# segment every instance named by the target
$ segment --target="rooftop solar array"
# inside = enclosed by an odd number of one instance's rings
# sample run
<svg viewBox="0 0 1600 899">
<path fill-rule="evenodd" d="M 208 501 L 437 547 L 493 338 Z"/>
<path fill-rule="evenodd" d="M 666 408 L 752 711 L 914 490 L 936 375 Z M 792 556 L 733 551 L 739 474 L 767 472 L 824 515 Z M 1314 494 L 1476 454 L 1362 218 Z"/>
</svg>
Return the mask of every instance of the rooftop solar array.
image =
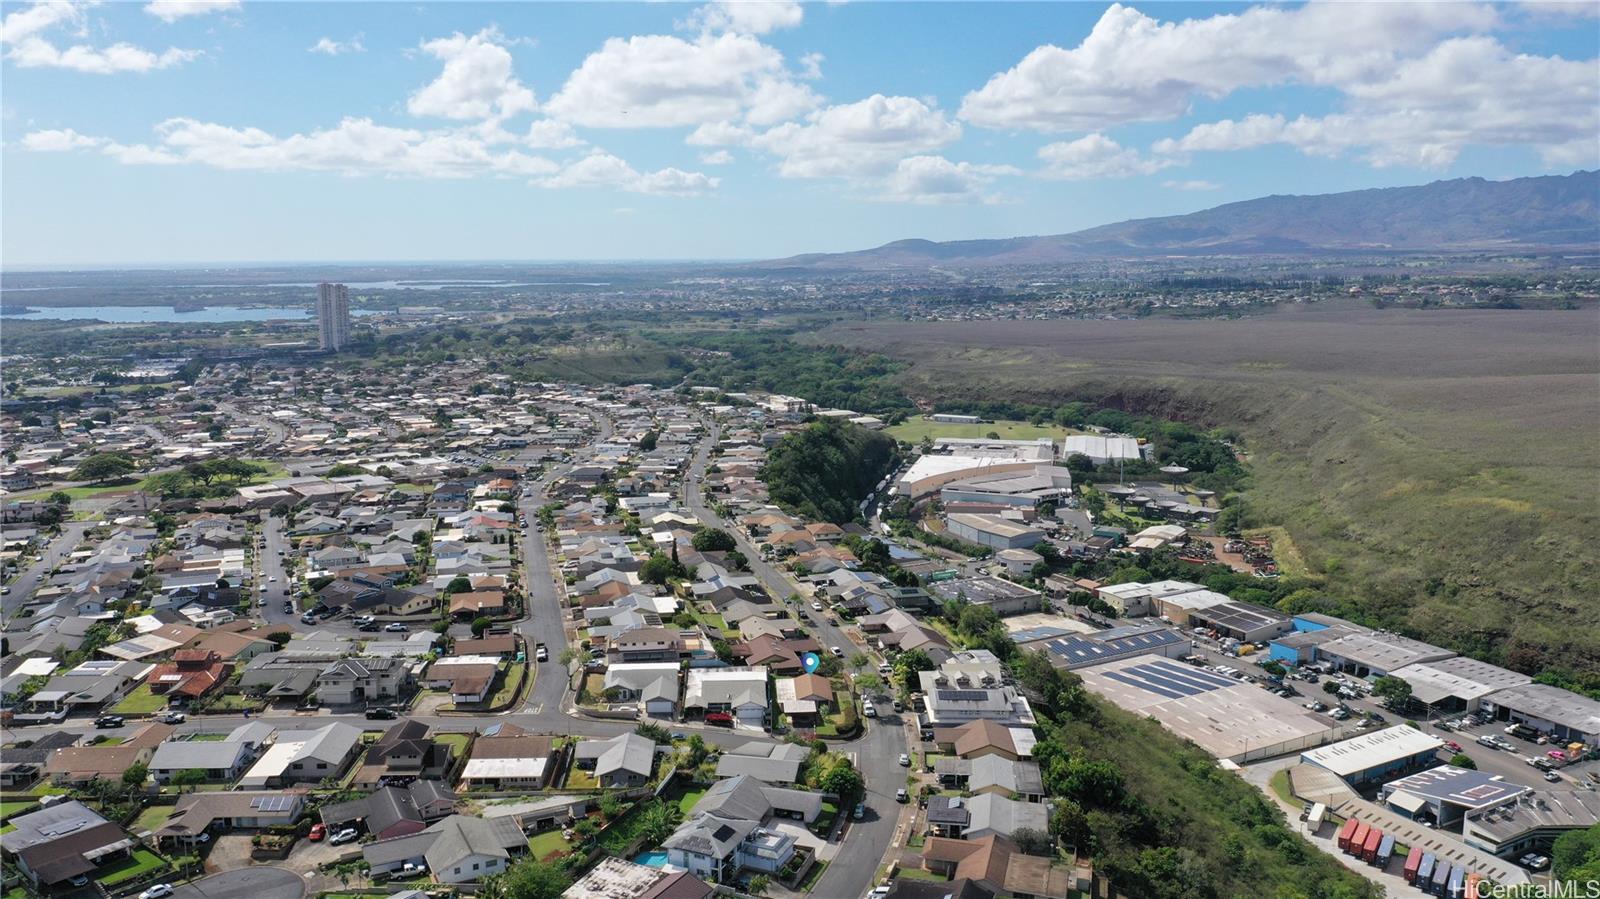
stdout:
<svg viewBox="0 0 1600 899">
<path fill-rule="evenodd" d="M 1169 699 L 1178 699 L 1237 685 L 1238 681 L 1207 671 L 1170 662 L 1163 659 L 1129 667 L 1122 670 L 1105 672 L 1106 677 Z"/>
<path fill-rule="evenodd" d="M 961 702 L 983 702 L 989 698 L 989 691 L 981 690 L 937 690 L 938 698 L 944 701 Z"/>
<path fill-rule="evenodd" d="M 250 803 L 252 808 L 264 812 L 278 812 L 288 810 L 292 804 L 292 797 L 277 795 L 253 797 Z"/>
</svg>

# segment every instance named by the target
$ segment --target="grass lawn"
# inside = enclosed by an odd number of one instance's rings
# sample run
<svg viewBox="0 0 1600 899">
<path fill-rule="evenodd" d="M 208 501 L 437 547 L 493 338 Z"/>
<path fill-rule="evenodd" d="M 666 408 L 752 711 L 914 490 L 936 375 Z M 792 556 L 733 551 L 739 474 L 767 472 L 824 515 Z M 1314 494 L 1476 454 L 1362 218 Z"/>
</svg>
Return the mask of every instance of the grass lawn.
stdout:
<svg viewBox="0 0 1600 899">
<path fill-rule="evenodd" d="M 537 834 L 529 839 L 530 854 L 535 858 L 543 860 L 555 855 L 567 854 L 571 851 L 573 844 L 564 839 L 560 829 L 554 829 Z"/>
<path fill-rule="evenodd" d="M 929 421 L 918 417 L 885 429 L 885 433 L 899 440 L 916 444 L 924 437 L 983 438 L 992 433 L 997 433 L 1001 439 L 1030 439 L 1044 437 L 1060 440 L 1071 433 L 1080 433 L 1056 426 L 1035 426 L 1023 421 L 998 420 L 991 423 L 969 424 L 957 424 Z"/>
<path fill-rule="evenodd" d="M 22 813 L 35 807 L 37 802 L 30 800 L 16 800 L 0 802 L 0 820 L 8 819 L 14 816 Z"/>
<path fill-rule="evenodd" d="M 434 735 L 435 742 L 451 746 L 453 758 L 460 758 L 465 751 L 469 740 L 469 735 L 461 733 L 444 733 Z"/>
<path fill-rule="evenodd" d="M 251 711 L 262 711 L 266 706 L 265 701 L 240 694 L 223 694 L 215 699 L 208 707 L 210 711 L 242 711 L 247 709 Z"/>
<path fill-rule="evenodd" d="M 3 899 L 30 899 L 31 895 L 23 885 L 19 885 L 5 891 L 3 895 Z"/>
<path fill-rule="evenodd" d="M 166 805 L 158 804 L 149 806 L 143 809 L 135 820 L 131 830 L 136 834 L 142 831 L 153 831 L 164 825 L 175 809 L 174 805 Z"/>
<path fill-rule="evenodd" d="M 56 785 L 46 780 L 37 784 L 28 791 L 29 795 L 37 797 L 42 797 L 52 795 L 62 795 L 71 792 L 67 787 Z"/>
<path fill-rule="evenodd" d="M 498 707 L 511 701 L 517 694 L 526 673 L 526 664 L 512 663 L 502 679 L 501 685 L 493 695 L 490 701 L 492 707 Z"/>
<path fill-rule="evenodd" d="M 116 714 L 127 715 L 150 715 L 166 707 L 167 701 L 165 697 L 152 694 L 149 684 L 142 684 L 113 707 L 112 712 Z"/>
<path fill-rule="evenodd" d="M 897 876 L 902 878 L 938 882 L 946 882 L 947 878 L 943 875 L 928 871 L 922 868 L 903 867 L 902 865 Z"/>
<path fill-rule="evenodd" d="M 191 735 L 190 742 L 218 742 L 226 740 L 229 735 L 225 733 L 196 733 Z"/>
<path fill-rule="evenodd" d="M 1293 795 L 1290 785 L 1288 770 L 1284 769 L 1276 772 L 1269 778 L 1269 785 L 1277 796 L 1292 807 L 1299 808 L 1303 807 L 1304 803 Z"/>
<path fill-rule="evenodd" d="M 821 804 L 821 809 L 818 816 L 810 826 L 813 833 L 824 836 L 830 833 L 836 821 L 839 811 L 837 803 L 824 799 Z"/>
<path fill-rule="evenodd" d="M 600 788 L 597 779 L 589 772 L 573 767 L 570 771 L 567 779 L 566 788 L 570 790 L 591 790 Z"/>
<path fill-rule="evenodd" d="M 159 856 L 142 846 L 134 849 L 130 858 L 100 869 L 97 879 L 102 885 L 108 888 L 139 879 L 165 867 L 167 862 Z"/>
<path fill-rule="evenodd" d="M 690 811 L 693 807 L 706 792 L 706 788 L 700 787 L 697 787 L 686 790 L 678 799 L 678 806 L 681 812 L 687 817 Z M 824 800 L 824 812 L 828 803 Z"/>
</svg>

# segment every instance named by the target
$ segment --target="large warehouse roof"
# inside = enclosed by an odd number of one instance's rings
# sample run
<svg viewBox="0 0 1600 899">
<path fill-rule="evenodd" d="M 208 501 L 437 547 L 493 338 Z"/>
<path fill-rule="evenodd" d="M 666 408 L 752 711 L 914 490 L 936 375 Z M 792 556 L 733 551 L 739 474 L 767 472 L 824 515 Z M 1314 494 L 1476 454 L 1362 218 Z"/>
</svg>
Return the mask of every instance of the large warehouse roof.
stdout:
<svg viewBox="0 0 1600 899">
<path fill-rule="evenodd" d="M 1356 664 L 1387 672 L 1409 665 L 1446 658 L 1456 654 L 1448 650 L 1395 634 L 1379 632 L 1352 634 L 1322 645 L 1318 650 L 1319 654 L 1334 655 Z"/>
<path fill-rule="evenodd" d="M 1320 742 L 1329 729 L 1324 722 L 1296 704 L 1247 683 L 1157 656 L 1134 656 L 1076 670 L 1086 686 L 1125 709 L 1156 718 L 1171 732 L 1190 740 L 1218 758 L 1240 759 L 1247 755 L 1275 755 Z"/>
<path fill-rule="evenodd" d="M 1115 460 L 1136 460 L 1141 458 L 1140 450 L 1137 440 L 1131 437 L 1109 437 L 1094 435 L 1074 435 L 1066 438 L 1063 447 L 1063 458 L 1075 454 L 1084 455 L 1095 461 Z"/>
<path fill-rule="evenodd" d="M 1589 734 L 1600 733 L 1600 702 L 1572 692 L 1543 684 L 1530 683 L 1498 691 L 1488 696 L 1486 700 L 1497 706 L 1513 709 L 1525 715 L 1546 720 Z"/>
<path fill-rule="evenodd" d="M 1408 725 L 1399 725 L 1364 734 L 1327 746 L 1303 752 L 1302 761 L 1321 766 L 1347 777 L 1381 766 L 1398 762 L 1431 750 L 1436 750 L 1444 745 L 1441 741 Z"/>
<path fill-rule="evenodd" d="M 1443 765 L 1384 784 L 1385 792 L 1397 791 L 1439 802 L 1446 802 L 1469 809 L 1479 809 L 1509 801 L 1531 790 L 1527 787 L 1505 781 L 1499 775 L 1447 765 Z"/>
<path fill-rule="evenodd" d="M 1406 681 L 1413 687 L 1413 697 L 1419 702 L 1430 704 L 1452 697 L 1467 701 L 1478 699 L 1499 690 L 1530 683 L 1528 676 L 1481 661 L 1465 657 L 1455 657 L 1410 665 L 1390 673 Z"/>
</svg>

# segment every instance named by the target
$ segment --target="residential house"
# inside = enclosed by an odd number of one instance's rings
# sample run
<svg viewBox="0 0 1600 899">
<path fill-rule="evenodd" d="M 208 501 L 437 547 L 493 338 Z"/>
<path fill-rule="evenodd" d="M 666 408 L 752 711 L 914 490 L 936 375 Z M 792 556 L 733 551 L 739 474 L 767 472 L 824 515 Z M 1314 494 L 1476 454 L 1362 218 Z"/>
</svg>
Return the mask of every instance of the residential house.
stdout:
<svg viewBox="0 0 1600 899">
<path fill-rule="evenodd" d="M 980 794 L 972 797 L 948 796 L 934 796 L 929 798 L 926 814 L 928 825 L 937 836 L 958 839 L 980 839 L 991 834 L 1009 838 L 1016 830 L 1027 828 L 1043 833 L 1048 830 L 1048 804 L 1019 802 L 994 794 Z"/>
<path fill-rule="evenodd" d="M 686 685 L 683 706 L 686 713 L 706 714 L 716 712 L 729 713 L 736 721 L 752 727 L 762 727 L 765 721 L 768 708 L 768 670 L 761 666 L 742 667 L 734 666 L 723 668 L 690 668 L 685 675 Z"/>
<path fill-rule="evenodd" d="M 602 857 L 599 862 L 562 894 L 562 899 L 712 899 L 714 888 L 685 871 L 669 871 L 664 868 L 644 865 L 614 857 Z"/>
<path fill-rule="evenodd" d="M 351 783 L 357 789 L 371 789 L 388 784 L 405 784 L 419 779 L 442 779 L 449 773 L 452 761 L 451 745 L 433 740 L 425 723 L 408 718 L 397 722 L 366 750 L 364 758 Z"/>
<path fill-rule="evenodd" d="M 117 782 L 126 770 L 137 765 L 148 764 L 157 748 L 175 732 L 170 725 L 151 723 L 120 744 L 75 746 L 59 749 L 45 762 L 44 773 L 58 784 L 80 784 L 97 779 Z"/>
<path fill-rule="evenodd" d="M 128 857 L 136 842 L 120 827 L 78 801 L 73 800 L 9 819 L 6 833 L 0 834 L 0 848 L 17 861 L 18 870 L 37 887 L 51 887 L 63 884 L 77 877 L 93 878 L 101 867 L 108 866 Z"/>
<path fill-rule="evenodd" d="M 242 788 L 256 788 L 288 785 L 298 783 L 316 783 L 326 779 L 338 779 L 357 755 L 361 747 L 361 731 L 351 725 L 336 722 L 312 731 L 279 732 L 274 743 L 246 773 L 238 784 Z"/>
<path fill-rule="evenodd" d="M 300 790 L 276 791 L 207 791 L 180 794 L 173 812 L 164 825 L 153 832 L 159 844 L 173 843 L 180 849 L 193 845 L 201 835 L 217 831 L 252 830 L 292 826 L 300 817 L 304 810 L 307 793 Z"/>
<path fill-rule="evenodd" d="M 557 766 L 553 737 L 528 733 L 515 725 L 497 724 L 486 730 L 473 741 L 470 755 L 461 773 L 461 782 L 469 788 L 541 790 L 546 787 Z"/>
<path fill-rule="evenodd" d="M 654 775 L 656 746 L 651 740 L 638 734 L 629 732 L 604 740 L 589 739 L 579 743 L 574 752 L 574 763 L 578 768 L 591 771 L 602 788 L 626 788 L 644 785 Z"/>
<path fill-rule="evenodd" d="M 648 663 L 620 663 L 609 666 L 605 672 L 604 685 L 606 698 L 613 702 L 636 701 L 642 713 L 647 717 L 673 718 L 677 713 L 680 688 L 680 666 L 678 661 Z"/>
<path fill-rule="evenodd" d="M 716 773 L 719 778 L 749 776 L 764 782 L 784 786 L 799 782 L 801 769 L 810 752 L 807 746 L 788 742 L 773 744 L 758 742 L 751 742 L 725 750 L 718 759 Z"/>
<path fill-rule="evenodd" d="M 230 669 L 215 652 L 196 649 L 175 651 L 172 661 L 155 666 L 146 680 L 152 694 L 167 697 L 170 704 L 182 704 L 199 698 L 222 686 Z"/>
<path fill-rule="evenodd" d="M 783 868 L 793 856 L 796 845 L 793 836 L 763 824 L 772 817 L 791 818 L 809 824 L 821 812 L 821 794 L 772 786 L 745 775 L 717 782 L 699 799 L 684 822 L 662 845 L 667 850 L 669 863 L 705 880 L 727 882 L 744 869 L 771 876 Z"/>
<path fill-rule="evenodd" d="M 1045 795 L 1041 772 L 1037 763 L 1030 761 L 1012 761 L 997 755 L 985 755 L 973 759 L 941 758 L 934 763 L 935 774 L 946 788 L 963 789 L 975 795 L 989 793 L 1028 802 L 1042 802 Z"/>
<path fill-rule="evenodd" d="M 330 828 L 359 824 L 377 840 L 386 840 L 421 832 L 430 824 L 453 814 L 458 797 L 436 781 L 418 780 L 405 787 L 385 786 L 360 799 L 327 805 L 320 810 L 321 821 Z"/>
<path fill-rule="evenodd" d="M 408 693 L 413 685 L 409 665 L 402 660 L 391 658 L 348 658 L 337 661 L 323 669 L 317 677 L 317 695 L 324 704 L 335 705 L 394 701 Z"/>
<path fill-rule="evenodd" d="M 931 872 L 977 882 L 998 893 L 1035 899 L 1063 899 L 1089 888 L 1088 871 L 1048 857 L 1023 855 L 1010 840 L 1000 836 L 990 835 L 973 841 L 931 837 L 925 842 L 922 855 L 925 868 Z"/>
<path fill-rule="evenodd" d="M 184 741 L 164 742 L 158 746 L 148 764 L 150 777 L 158 784 L 168 784 L 178 772 L 193 770 L 203 772 L 205 781 L 213 783 L 229 783 L 238 778 L 245 768 L 255 757 L 254 751 L 244 742 L 222 741 Z"/>
<path fill-rule="evenodd" d="M 437 882 L 448 884 L 473 883 L 505 871 L 514 859 L 528 853 L 528 840 L 512 817 L 476 818 L 459 815 L 451 815 L 431 825 L 420 833 L 366 844 L 361 848 L 373 874 L 388 874 L 402 870 L 408 865 L 426 868 Z"/>
</svg>

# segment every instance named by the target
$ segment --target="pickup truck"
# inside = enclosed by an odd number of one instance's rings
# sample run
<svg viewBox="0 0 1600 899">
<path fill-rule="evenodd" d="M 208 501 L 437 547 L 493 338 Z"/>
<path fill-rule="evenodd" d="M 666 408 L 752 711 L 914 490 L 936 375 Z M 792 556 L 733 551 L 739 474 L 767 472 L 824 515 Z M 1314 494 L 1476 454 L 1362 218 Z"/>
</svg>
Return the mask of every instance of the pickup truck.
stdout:
<svg viewBox="0 0 1600 899">
<path fill-rule="evenodd" d="M 536 643 L 535 652 L 536 660 L 540 662 L 547 662 L 549 657 L 547 646 L 542 643 Z"/>
</svg>

